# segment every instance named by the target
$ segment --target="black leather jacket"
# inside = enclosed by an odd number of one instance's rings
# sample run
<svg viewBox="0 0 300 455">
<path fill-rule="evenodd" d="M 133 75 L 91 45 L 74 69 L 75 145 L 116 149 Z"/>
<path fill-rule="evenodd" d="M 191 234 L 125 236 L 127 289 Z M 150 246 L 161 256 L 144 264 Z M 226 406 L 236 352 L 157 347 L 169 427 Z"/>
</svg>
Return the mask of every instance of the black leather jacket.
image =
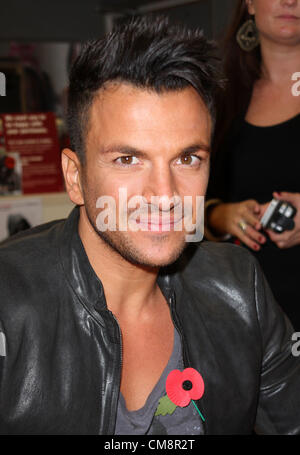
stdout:
<svg viewBox="0 0 300 455">
<path fill-rule="evenodd" d="M 107 309 L 102 284 L 91 267 L 77 231 L 79 210 L 76 206 L 67 219 L 51 222 L 23 232 L 3 242 L 0 248 L 0 329 L 6 336 L 6 356 L 0 356 L 0 434 L 114 434 L 122 362 L 122 351 L 120 330 L 114 315 Z M 256 424 L 257 431 L 269 434 L 300 434 L 300 358 L 291 355 L 292 329 L 275 303 L 254 258 L 244 249 L 236 246 L 204 242 L 196 247 L 191 245 L 175 266 L 161 272 L 159 284 L 169 303 L 174 323 L 181 334 L 185 367 L 191 366 L 202 374 L 205 384 L 205 394 L 197 403 L 206 420 L 202 425 L 203 434 L 248 434 Z"/>
</svg>

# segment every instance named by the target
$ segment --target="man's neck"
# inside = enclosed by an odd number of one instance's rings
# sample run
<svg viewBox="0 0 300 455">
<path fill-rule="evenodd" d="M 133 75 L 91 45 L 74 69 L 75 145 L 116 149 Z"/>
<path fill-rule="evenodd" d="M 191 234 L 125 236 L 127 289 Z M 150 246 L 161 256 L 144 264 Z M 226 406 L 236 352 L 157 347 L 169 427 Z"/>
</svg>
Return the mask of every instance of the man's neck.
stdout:
<svg viewBox="0 0 300 455">
<path fill-rule="evenodd" d="M 83 205 L 80 210 L 80 215 L 78 227 L 79 234 L 89 260 L 92 267 L 101 281 L 103 285 L 108 308 L 116 315 L 120 315 L 120 317 L 135 318 L 148 313 L 158 300 L 161 300 L 162 294 L 156 282 L 159 269 L 151 268 L 133 264 L 128 261 L 110 247 L 95 231 L 88 219 Z"/>
</svg>

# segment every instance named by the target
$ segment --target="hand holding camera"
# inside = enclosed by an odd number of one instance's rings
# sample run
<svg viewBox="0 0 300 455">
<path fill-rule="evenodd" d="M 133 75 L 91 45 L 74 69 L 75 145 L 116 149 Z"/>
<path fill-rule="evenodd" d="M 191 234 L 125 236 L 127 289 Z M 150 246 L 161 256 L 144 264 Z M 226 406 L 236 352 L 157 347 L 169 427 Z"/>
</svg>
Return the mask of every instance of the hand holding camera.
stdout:
<svg viewBox="0 0 300 455">
<path fill-rule="evenodd" d="M 261 224 L 264 229 L 270 229 L 279 234 L 285 231 L 294 229 L 295 225 L 293 218 L 298 210 L 290 203 L 286 201 L 282 201 L 275 198 L 270 202 L 261 220 Z"/>
<path fill-rule="evenodd" d="M 274 199 L 270 203 L 265 205 L 263 215 L 261 221 L 262 226 L 268 234 L 270 239 L 280 248 L 288 248 L 300 244 L 300 193 L 296 193 L 284 192 L 280 193 L 274 192 L 273 195 Z"/>
<path fill-rule="evenodd" d="M 247 200 L 236 203 L 218 203 L 210 212 L 208 220 L 208 224 L 218 236 L 223 236 L 228 234 L 235 238 L 237 242 L 241 242 L 250 248 L 255 251 L 259 251 L 266 240 L 266 232 L 270 239 L 280 248 L 287 248 L 300 244 L 300 193 L 292 193 L 288 192 L 276 193 L 273 193 L 273 199 L 270 203 L 260 204 L 254 200 Z"/>
</svg>

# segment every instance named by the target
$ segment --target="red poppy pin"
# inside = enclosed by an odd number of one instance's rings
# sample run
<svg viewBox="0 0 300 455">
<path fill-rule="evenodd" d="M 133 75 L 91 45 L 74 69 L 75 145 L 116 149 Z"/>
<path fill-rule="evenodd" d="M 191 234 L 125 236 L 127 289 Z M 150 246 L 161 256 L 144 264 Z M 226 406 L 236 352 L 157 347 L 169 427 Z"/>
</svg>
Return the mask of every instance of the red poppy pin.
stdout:
<svg viewBox="0 0 300 455">
<path fill-rule="evenodd" d="M 200 399 L 204 393 L 204 382 L 202 377 L 198 371 L 192 368 L 187 368 L 182 371 L 178 370 L 172 370 L 169 374 L 166 381 L 166 396 L 160 399 L 158 408 L 155 415 L 164 415 L 173 413 L 177 406 L 182 407 L 188 406 L 191 401 L 204 422 L 205 420 L 194 401 Z"/>
</svg>

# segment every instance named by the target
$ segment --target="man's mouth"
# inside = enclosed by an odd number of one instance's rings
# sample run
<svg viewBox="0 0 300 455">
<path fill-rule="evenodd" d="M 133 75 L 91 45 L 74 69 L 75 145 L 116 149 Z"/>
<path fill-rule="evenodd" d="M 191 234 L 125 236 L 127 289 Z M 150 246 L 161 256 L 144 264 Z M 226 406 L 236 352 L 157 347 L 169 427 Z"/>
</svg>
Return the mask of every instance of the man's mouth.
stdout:
<svg viewBox="0 0 300 455">
<path fill-rule="evenodd" d="M 276 17 L 280 19 L 291 20 L 297 20 L 300 18 L 294 15 L 286 14 L 282 14 L 284 15 L 280 15 Z"/>
<path fill-rule="evenodd" d="M 175 217 L 170 215 L 160 216 L 151 214 L 147 217 L 142 217 L 142 216 L 136 221 L 139 225 L 143 227 L 147 227 L 150 230 L 154 230 L 158 231 L 163 230 L 168 230 L 168 226 L 170 229 L 182 221 L 183 217 L 182 216 L 178 217 Z"/>
</svg>

